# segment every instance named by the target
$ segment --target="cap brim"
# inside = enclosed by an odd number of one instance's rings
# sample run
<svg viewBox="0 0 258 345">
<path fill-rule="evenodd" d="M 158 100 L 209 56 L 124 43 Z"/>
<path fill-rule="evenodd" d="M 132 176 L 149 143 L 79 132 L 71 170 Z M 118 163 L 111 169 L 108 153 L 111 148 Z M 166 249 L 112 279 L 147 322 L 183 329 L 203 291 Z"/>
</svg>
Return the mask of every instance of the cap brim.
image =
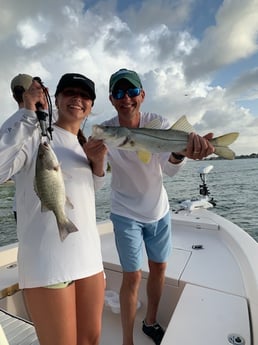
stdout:
<svg viewBox="0 0 258 345">
<path fill-rule="evenodd" d="M 56 93 L 55 96 L 59 93 L 63 91 L 65 89 L 71 87 L 78 87 L 88 92 L 91 97 L 92 100 L 95 100 L 96 96 L 95 92 L 92 89 L 92 88 L 83 81 L 81 80 L 74 80 L 69 82 L 69 85 L 65 85 L 65 86 L 58 88 Z"/>
<path fill-rule="evenodd" d="M 140 81 L 136 79 L 131 76 L 126 76 L 128 75 L 123 76 L 121 75 L 119 76 L 113 80 L 113 81 L 110 87 L 110 89 L 111 93 L 114 89 L 117 83 L 122 80 L 126 80 L 130 82 L 133 86 L 138 88 L 142 88 L 142 86 L 141 82 L 138 82 Z"/>
</svg>

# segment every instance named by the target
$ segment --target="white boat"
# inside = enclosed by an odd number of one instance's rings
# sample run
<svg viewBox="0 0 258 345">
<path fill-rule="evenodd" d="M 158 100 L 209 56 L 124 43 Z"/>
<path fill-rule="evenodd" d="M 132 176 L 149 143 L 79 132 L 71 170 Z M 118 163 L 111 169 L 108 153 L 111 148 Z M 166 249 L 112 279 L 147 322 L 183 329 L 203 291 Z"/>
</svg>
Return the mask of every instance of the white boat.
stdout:
<svg viewBox="0 0 258 345">
<path fill-rule="evenodd" d="M 165 327 L 166 331 L 161 345 L 208 345 L 226 345 L 233 344 L 258 345 L 258 243 L 242 229 L 226 219 L 207 209 L 212 206 L 211 202 L 208 197 L 208 191 L 205 178 L 211 167 L 207 167 L 200 174 L 203 182 L 200 192 L 202 197 L 194 201 L 189 199 L 180 205 L 179 210 L 172 213 L 173 251 L 167 267 L 165 285 L 159 309 L 158 318 L 159 323 Z M 23 302 L 22 293 L 18 288 L 16 259 L 17 253 L 17 244 L 0 247 L 0 324 L 4 332 L 0 328 L 0 344 L 18 345 L 34 345 L 38 344 L 34 328 L 30 322 Z M 101 345 L 117 345 L 122 344 L 122 334 L 120 320 L 120 309 L 118 295 L 122 277 L 122 273 L 115 246 L 112 223 L 108 220 L 98 224 L 102 245 L 104 264 L 107 282 Z M 139 294 L 139 300 L 135 328 L 135 345 L 150 345 L 155 343 L 141 331 L 141 322 L 144 317 L 146 308 L 146 281 L 148 274 L 147 258 L 145 256 L 142 279 Z M 6 337 L 8 343 L 1 340 Z"/>
</svg>

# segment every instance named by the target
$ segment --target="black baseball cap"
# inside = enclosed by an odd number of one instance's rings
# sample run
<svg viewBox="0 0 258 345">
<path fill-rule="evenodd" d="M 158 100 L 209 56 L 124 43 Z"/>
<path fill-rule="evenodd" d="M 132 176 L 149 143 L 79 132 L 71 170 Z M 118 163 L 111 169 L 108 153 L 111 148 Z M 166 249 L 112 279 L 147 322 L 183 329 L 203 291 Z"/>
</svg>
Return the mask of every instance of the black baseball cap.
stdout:
<svg viewBox="0 0 258 345">
<path fill-rule="evenodd" d="M 56 89 L 55 96 L 56 96 L 66 88 L 69 87 L 79 87 L 89 92 L 90 98 L 94 101 L 96 97 L 95 90 L 95 85 L 93 81 L 81 74 L 75 73 L 68 73 L 63 75 L 59 81 Z"/>
</svg>

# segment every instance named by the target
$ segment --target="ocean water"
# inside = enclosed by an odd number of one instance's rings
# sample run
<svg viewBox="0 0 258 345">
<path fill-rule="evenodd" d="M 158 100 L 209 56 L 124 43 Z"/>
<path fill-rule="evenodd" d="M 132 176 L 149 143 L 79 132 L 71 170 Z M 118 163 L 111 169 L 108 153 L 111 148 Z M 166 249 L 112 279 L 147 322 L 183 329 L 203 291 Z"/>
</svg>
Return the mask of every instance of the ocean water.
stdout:
<svg viewBox="0 0 258 345">
<path fill-rule="evenodd" d="M 199 185 L 202 183 L 200 178 L 199 169 L 212 165 L 213 169 L 206 175 L 206 181 L 211 197 L 216 201 L 216 205 L 212 210 L 237 224 L 247 232 L 258 242 L 258 159 L 237 159 L 232 161 L 224 160 L 188 161 L 184 167 L 178 174 L 171 178 L 166 176 L 164 178 L 164 184 L 168 193 L 171 209 L 175 210 L 179 208 L 179 203 L 184 200 L 196 198 L 199 196 Z M 16 228 L 12 208 L 14 189 L 13 183 L 8 182 L 0 186 L 0 246 L 12 243 L 17 241 L 16 232 Z M 110 192 L 110 174 L 108 174 L 106 185 L 96 193 L 96 199 L 97 221 L 108 219 L 110 211 L 110 204 L 109 200 Z"/>
</svg>

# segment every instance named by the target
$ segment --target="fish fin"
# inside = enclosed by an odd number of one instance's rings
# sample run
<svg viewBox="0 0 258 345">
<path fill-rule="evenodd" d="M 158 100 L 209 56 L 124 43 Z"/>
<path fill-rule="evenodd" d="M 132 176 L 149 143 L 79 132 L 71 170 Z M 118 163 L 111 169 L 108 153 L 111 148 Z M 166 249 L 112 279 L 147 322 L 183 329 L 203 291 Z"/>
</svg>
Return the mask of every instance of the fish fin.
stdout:
<svg viewBox="0 0 258 345">
<path fill-rule="evenodd" d="M 61 241 L 64 241 L 67 236 L 71 233 L 73 232 L 77 232 L 78 230 L 78 229 L 67 217 L 64 223 L 57 222 L 59 233 L 59 234 Z"/>
<path fill-rule="evenodd" d="M 137 155 L 140 161 L 146 164 L 150 162 L 152 154 L 150 153 L 152 152 L 146 151 L 137 151 Z"/>
<path fill-rule="evenodd" d="M 185 115 L 183 115 L 172 125 L 171 129 L 176 130 L 185 131 L 183 132 L 190 133 L 195 132 L 194 128 L 192 126 L 188 121 Z"/>
<path fill-rule="evenodd" d="M 238 132 L 233 132 L 215 138 L 210 140 L 211 144 L 214 145 L 215 149 L 215 151 L 214 153 L 221 157 L 232 160 L 233 159 L 235 158 L 235 153 L 227 146 L 229 145 L 235 141 L 238 138 L 239 134 Z"/>
<path fill-rule="evenodd" d="M 144 128 L 153 129 L 159 129 L 161 128 L 161 124 L 162 124 L 160 120 L 157 118 L 155 119 L 154 119 L 145 125 Z"/>
<path fill-rule="evenodd" d="M 68 197 L 66 195 L 66 203 L 65 201 L 66 206 L 70 208 L 71 209 L 75 208 L 74 207 L 72 203 Z"/>
</svg>

